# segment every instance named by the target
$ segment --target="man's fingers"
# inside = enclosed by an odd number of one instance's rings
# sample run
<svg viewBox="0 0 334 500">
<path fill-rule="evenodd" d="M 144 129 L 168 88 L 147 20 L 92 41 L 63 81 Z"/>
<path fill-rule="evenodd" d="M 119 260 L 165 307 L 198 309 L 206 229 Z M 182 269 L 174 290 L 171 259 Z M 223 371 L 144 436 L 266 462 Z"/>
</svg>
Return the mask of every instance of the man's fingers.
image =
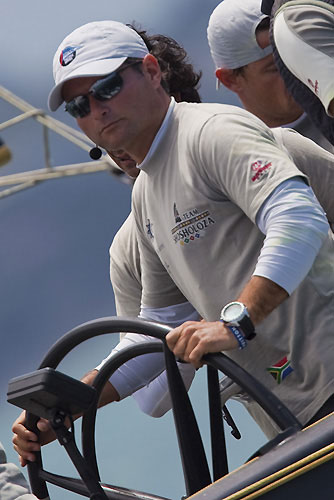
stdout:
<svg viewBox="0 0 334 500">
<path fill-rule="evenodd" d="M 35 453 L 26 451 L 23 451 L 22 448 L 18 447 L 19 446 L 14 445 L 14 450 L 18 453 L 21 466 L 24 467 L 28 462 L 34 462 L 36 459 Z"/>
<path fill-rule="evenodd" d="M 186 331 L 188 326 L 192 325 L 195 322 L 185 322 L 185 323 L 173 329 L 167 334 L 166 339 L 167 344 L 170 350 L 174 350 L 174 348 L 179 341 L 180 337 L 182 337 Z"/>
<path fill-rule="evenodd" d="M 166 337 L 166 341 L 169 348 L 172 352 L 179 338 L 181 330 L 180 327 L 177 327 L 169 332 Z"/>
<path fill-rule="evenodd" d="M 14 434 L 12 441 L 15 445 L 20 446 L 25 450 L 25 449 L 29 449 L 38 450 L 40 445 L 39 446 L 38 438 L 35 433 L 31 432 L 24 428 L 24 430 L 20 429 Z"/>
<path fill-rule="evenodd" d="M 42 432 L 50 431 L 51 427 L 49 422 L 45 419 L 42 419 L 42 418 L 38 421 L 37 426 L 37 428 Z"/>
<path fill-rule="evenodd" d="M 24 466 L 27 464 L 27 461 L 35 461 L 35 452 L 40 451 L 40 445 L 38 436 L 33 432 L 27 429 L 24 424 L 25 422 L 25 412 L 22 412 L 21 414 L 14 423 L 12 428 L 13 434 L 12 440 L 14 449 L 18 453 L 21 465 Z"/>
<path fill-rule="evenodd" d="M 14 446 L 15 451 L 19 454 L 20 458 L 21 465 L 25 465 L 27 461 L 35 461 L 35 452 L 40 450 L 40 445 L 38 441 L 36 441 L 37 436 L 29 431 L 28 432 L 34 436 L 34 440 L 28 440 L 26 435 L 23 437 L 19 437 L 25 434 L 20 432 L 21 435 L 15 434 L 12 441 Z"/>
<path fill-rule="evenodd" d="M 29 442 L 34 441 L 38 441 L 38 436 L 33 432 L 29 430 L 21 423 L 15 422 L 12 428 L 13 434 L 14 432 L 13 442 L 16 437 L 19 439 Z"/>
<path fill-rule="evenodd" d="M 204 364 L 201 360 L 204 355 L 210 352 L 219 352 L 225 350 L 233 349 L 237 347 L 235 338 L 224 326 L 221 322 L 205 322 L 207 321 L 193 322 L 189 321 L 171 331 L 166 337 L 167 345 L 173 352 L 175 356 L 193 364 L 197 368 Z"/>
<path fill-rule="evenodd" d="M 187 322 L 180 326 L 176 328 L 169 333 L 166 338 L 168 347 L 172 350 L 175 356 L 188 361 L 184 357 L 187 345 L 195 329 L 199 322 Z"/>
<path fill-rule="evenodd" d="M 203 344 L 197 343 L 197 345 L 187 353 L 188 361 L 193 364 L 196 368 L 201 368 L 199 367 L 203 366 L 203 362 L 201 361 L 202 357 L 208 352 L 203 348 Z"/>
</svg>

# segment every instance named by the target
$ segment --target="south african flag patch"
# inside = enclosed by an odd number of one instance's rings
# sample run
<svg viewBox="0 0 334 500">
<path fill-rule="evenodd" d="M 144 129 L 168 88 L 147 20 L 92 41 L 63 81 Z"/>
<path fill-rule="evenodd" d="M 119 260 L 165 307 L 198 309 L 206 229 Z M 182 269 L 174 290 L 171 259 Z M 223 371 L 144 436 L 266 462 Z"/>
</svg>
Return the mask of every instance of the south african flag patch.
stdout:
<svg viewBox="0 0 334 500">
<path fill-rule="evenodd" d="M 271 374 L 278 384 L 280 384 L 293 370 L 292 366 L 291 368 L 290 360 L 288 360 L 286 356 L 285 357 L 275 364 L 267 368 L 267 371 Z"/>
</svg>

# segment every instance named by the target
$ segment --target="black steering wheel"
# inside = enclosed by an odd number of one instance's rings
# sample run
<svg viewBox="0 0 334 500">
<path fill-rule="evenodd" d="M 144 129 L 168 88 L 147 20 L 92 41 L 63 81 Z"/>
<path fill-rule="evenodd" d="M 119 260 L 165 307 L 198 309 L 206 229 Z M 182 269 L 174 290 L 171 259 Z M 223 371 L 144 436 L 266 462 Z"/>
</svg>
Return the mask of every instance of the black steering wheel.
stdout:
<svg viewBox="0 0 334 500">
<path fill-rule="evenodd" d="M 202 441 L 193 410 L 173 353 L 168 349 L 165 338 L 170 329 L 166 325 L 137 319 L 107 317 L 85 323 L 71 330 L 58 340 L 47 353 L 39 366 L 39 370 L 47 367 L 55 369 L 62 360 L 72 349 L 88 339 L 105 334 L 124 332 L 143 334 L 153 337 L 163 342 L 149 342 L 139 343 L 119 352 L 104 365 L 95 378 L 93 385 L 97 393 L 95 401 L 83 415 L 82 428 L 82 440 L 83 456 L 78 457 L 89 471 L 88 481 L 61 476 L 45 471 L 42 465 L 41 453 L 36 453 L 36 461 L 28 463 L 28 472 L 32 491 L 40 500 L 49 498 L 46 481 L 95 500 L 107 498 L 117 500 L 167 500 L 157 496 L 114 486 L 101 487 L 95 451 L 95 424 L 98 398 L 106 382 L 114 371 L 125 362 L 138 355 L 164 351 L 165 362 L 170 393 L 173 406 L 174 419 L 182 462 L 187 496 L 191 495 L 212 482 Z M 259 404 L 279 427 L 281 431 L 274 444 L 300 429 L 301 425 L 288 409 L 271 392 L 231 359 L 221 353 L 205 355 L 203 359 L 212 373 L 221 371 L 235 382 Z M 215 384 L 212 399 L 215 403 L 210 409 L 218 408 L 218 418 L 219 420 L 220 402 L 218 380 L 218 375 L 212 379 Z M 26 425 L 31 431 L 38 432 L 36 425 L 39 417 L 27 412 Z M 216 448 L 216 459 L 221 450 Z M 217 426 L 222 425 L 221 416 Z M 93 487 L 87 487 L 87 482 Z"/>
</svg>

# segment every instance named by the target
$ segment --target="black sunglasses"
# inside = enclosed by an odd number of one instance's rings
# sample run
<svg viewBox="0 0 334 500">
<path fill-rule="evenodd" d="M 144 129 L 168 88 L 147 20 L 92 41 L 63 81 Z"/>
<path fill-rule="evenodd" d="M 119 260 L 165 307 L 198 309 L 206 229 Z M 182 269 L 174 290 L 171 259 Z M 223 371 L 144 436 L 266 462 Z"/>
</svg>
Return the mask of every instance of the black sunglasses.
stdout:
<svg viewBox="0 0 334 500">
<path fill-rule="evenodd" d="M 122 90 L 123 80 L 120 73 L 131 66 L 141 64 L 141 61 L 137 61 L 127 65 L 109 74 L 105 77 L 96 81 L 91 87 L 88 92 L 88 94 L 78 96 L 65 104 L 65 111 L 75 118 L 82 118 L 88 115 L 90 111 L 89 95 L 93 96 L 95 100 L 102 101 L 108 100 L 117 95 Z"/>
</svg>

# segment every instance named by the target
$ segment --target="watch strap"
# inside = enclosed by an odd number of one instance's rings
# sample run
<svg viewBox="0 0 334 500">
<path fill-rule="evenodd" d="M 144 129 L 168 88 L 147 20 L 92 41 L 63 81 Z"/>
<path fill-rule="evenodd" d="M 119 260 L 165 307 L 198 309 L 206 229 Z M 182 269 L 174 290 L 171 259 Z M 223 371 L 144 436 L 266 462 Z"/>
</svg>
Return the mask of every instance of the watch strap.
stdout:
<svg viewBox="0 0 334 500">
<path fill-rule="evenodd" d="M 256 336 L 255 328 L 254 325 L 249 316 L 245 315 L 242 319 L 238 321 L 238 323 L 244 335 L 247 340 L 250 340 Z"/>
</svg>

